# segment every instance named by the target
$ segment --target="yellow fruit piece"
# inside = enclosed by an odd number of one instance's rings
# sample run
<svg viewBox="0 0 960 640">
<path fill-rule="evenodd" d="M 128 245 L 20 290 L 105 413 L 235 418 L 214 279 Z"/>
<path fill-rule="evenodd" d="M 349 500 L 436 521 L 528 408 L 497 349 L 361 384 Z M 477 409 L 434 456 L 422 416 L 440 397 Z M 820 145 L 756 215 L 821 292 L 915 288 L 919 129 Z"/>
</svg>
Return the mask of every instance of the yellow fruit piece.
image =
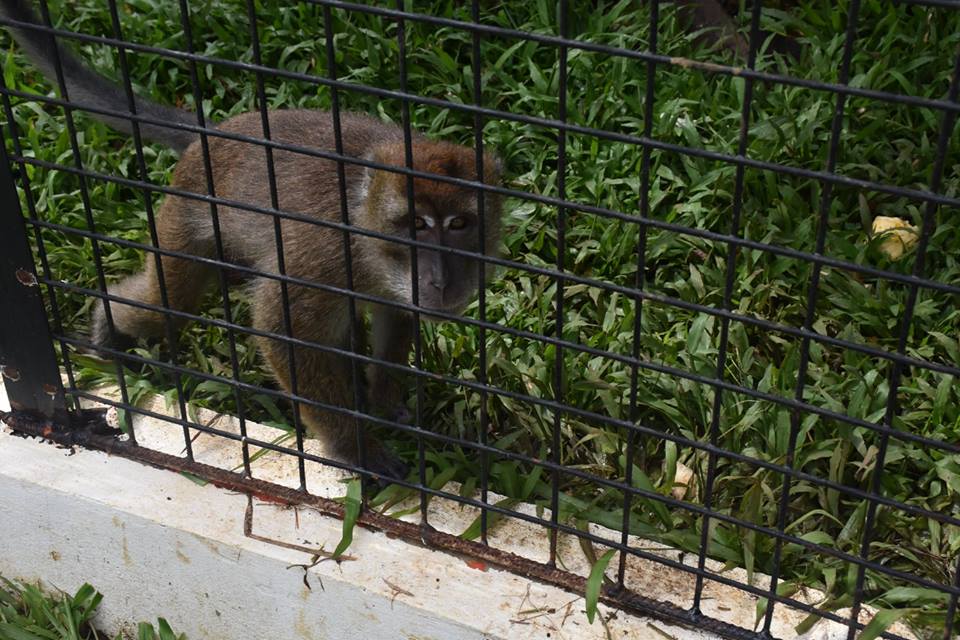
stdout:
<svg viewBox="0 0 960 640">
<path fill-rule="evenodd" d="M 882 238 L 878 248 L 885 256 L 892 260 L 898 260 L 917 243 L 919 237 L 917 227 L 902 219 L 894 217 L 878 216 L 873 220 L 872 229 L 872 236 Z"/>
</svg>

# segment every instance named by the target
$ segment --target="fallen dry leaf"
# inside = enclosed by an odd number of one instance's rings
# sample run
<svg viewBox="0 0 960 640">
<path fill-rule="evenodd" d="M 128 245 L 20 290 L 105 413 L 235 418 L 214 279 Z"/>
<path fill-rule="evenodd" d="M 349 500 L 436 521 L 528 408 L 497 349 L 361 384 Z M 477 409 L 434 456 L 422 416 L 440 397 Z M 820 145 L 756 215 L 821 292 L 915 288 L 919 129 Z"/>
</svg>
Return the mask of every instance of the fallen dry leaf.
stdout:
<svg viewBox="0 0 960 640">
<path fill-rule="evenodd" d="M 677 462 L 676 469 L 676 473 L 671 491 L 671 495 L 678 500 L 683 499 L 688 493 L 692 496 L 696 494 L 696 478 L 693 469 L 680 462 Z"/>
<path fill-rule="evenodd" d="M 872 233 L 874 237 L 880 236 L 882 239 L 877 248 L 891 260 L 898 260 L 917 243 L 919 237 L 917 227 L 902 219 L 894 217 L 879 216 L 874 219 L 872 226 Z"/>
</svg>

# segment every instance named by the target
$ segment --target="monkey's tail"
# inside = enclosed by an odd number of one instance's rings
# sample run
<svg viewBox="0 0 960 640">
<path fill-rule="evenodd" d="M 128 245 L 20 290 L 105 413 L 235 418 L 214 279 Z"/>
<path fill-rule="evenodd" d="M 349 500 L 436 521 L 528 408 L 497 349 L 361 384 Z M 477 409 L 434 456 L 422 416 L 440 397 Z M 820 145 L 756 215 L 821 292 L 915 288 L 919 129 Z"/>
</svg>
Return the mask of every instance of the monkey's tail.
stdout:
<svg viewBox="0 0 960 640">
<path fill-rule="evenodd" d="M 79 105 L 118 112 L 129 113 L 130 109 L 125 89 L 87 67 L 75 56 L 59 43 L 55 43 L 52 35 L 32 29 L 6 25 L 24 52 L 52 83 L 57 84 L 56 60 L 59 55 L 64 81 L 70 100 Z M 178 124 L 197 125 L 196 117 L 189 111 L 159 104 L 135 96 L 134 101 L 137 115 L 147 118 Z M 143 137 L 182 152 L 198 135 L 189 131 L 141 122 L 140 131 Z M 0 0 L 0 17 L 24 23 L 43 24 L 30 5 L 29 0 Z M 133 131 L 132 122 L 128 119 L 91 112 L 93 116 L 119 131 L 129 134 Z"/>
</svg>

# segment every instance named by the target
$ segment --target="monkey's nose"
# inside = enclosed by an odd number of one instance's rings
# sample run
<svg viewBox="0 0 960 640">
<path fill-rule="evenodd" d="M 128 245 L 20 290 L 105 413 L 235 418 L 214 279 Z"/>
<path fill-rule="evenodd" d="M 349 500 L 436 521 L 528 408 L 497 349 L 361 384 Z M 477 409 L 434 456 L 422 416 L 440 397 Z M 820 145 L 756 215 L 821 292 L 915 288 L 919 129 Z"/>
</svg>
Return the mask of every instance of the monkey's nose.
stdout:
<svg viewBox="0 0 960 640">
<path fill-rule="evenodd" d="M 442 292 L 446 289 L 448 282 L 447 274 L 442 270 L 431 270 L 431 271 L 428 277 L 428 284 L 433 288 L 441 292 Z"/>
</svg>

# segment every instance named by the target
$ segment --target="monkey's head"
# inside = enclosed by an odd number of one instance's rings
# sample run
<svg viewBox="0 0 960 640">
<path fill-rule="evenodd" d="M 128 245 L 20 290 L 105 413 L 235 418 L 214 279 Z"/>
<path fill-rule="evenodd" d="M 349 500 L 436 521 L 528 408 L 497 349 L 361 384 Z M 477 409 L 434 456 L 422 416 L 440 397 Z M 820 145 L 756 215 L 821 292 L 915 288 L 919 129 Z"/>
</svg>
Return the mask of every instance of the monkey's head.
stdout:
<svg viewBox="0 0 960 640">
<path fill-rule="evenodd" d="M 414 178 L 413 183 L 413 212 L 409 207 L 407 175 L 381 170 L 369 170 L 365 182 L 367 224 L 369 228 L 401 238 L 410 238 L 413 226 L 417 241 L 439 247 L 435 250 L 417 247 L 418 305 L 424 308 L 454 313 L 459 312 L 479 290 L 480 261 L 472 257 L 443 250 L 447 248 L 496 256 L 500 239 L 501 199 L 495 194 L 484 192 L 482 232 L 476 189 L 427 178 Z M 473 181 L 478 179 L 474 149 L 448 143 L 419 141 L 412 144 L 414 169 L 428 173 Z M 410 245 L 377 239 L 367 243 L 382 278 L 379 287 L 384 295 L 402 302 L 412 302 L 413 294 Z M 371 155 L 372 161 L 400 167 L 405 166 L 403 142 L 382 144 Z M 483 161 L 483 184 L 499 184 L 501 169 L 501 161 L 493 154 L 485 154 Z M 492 273 L 493 268 L 488 265 L 485 272 Z"/>
</svg>

